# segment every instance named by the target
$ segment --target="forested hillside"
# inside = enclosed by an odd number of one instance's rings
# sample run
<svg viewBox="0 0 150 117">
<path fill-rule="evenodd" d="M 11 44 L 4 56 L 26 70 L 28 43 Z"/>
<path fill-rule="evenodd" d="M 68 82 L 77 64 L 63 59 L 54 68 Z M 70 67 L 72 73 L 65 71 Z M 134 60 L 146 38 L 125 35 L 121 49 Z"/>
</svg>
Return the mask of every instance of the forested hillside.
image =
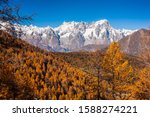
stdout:
<svg viewBox="0 0 150 117">
<path fill-rule="evenodd" d="M 52 53 L 49 53 L 38 48 L 34 47 L 19 39 L 14 38 L 6 33 L 2 31 L 0 31 L 0 99 L 96 99 L 95 94 L 91 92 L 94 89 L 91 89 L 95 87 L 90 85 L 94 83 L 95 78 L 94 78 L 88 74 L 78 69 L 74 68 L 69 64 L 65 62 L 57 57 Z"/>
<path fill-rule="evenodd" d="M 0 31 L 0 99 L 48 99 L 52 100 L 57 99 L 57 100 L 66 99 L 77 99 L 81 100 L 88 99 L 150 99 L 150 73 L 149 66 L 147 65 L 139 59 L 139 60 L 133 57 L 126 56 L 121 52 L 118 43 L 112 43 L 105 52 L 100 52 L 98 51 L 94 52 L 62 53 L 53 53 L 42 50 L 36 47 L 32 46 L 21 40 L 17 39 L 2 31 Z"/>
</svg>

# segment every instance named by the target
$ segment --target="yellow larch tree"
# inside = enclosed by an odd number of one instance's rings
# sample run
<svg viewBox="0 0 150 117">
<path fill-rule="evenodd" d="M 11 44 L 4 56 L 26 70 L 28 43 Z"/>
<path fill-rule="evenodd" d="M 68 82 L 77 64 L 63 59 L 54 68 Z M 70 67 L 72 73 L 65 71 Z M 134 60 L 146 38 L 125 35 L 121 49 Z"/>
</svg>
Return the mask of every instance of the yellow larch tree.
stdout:
<svg viewBox="0 0 150 117">
<path fill-rule="evenodd" d="M 135 81 L 136 91 L 136 96 L 135 94 L 136 97 L 134 98 L 139 99 L 150 99 L 150 68 L 145 68 L 141 70 L 140 71 L 138 74 L 138 79 L 136 83 Z"/>
<path fill-rule="evenodd" d="M 102 70 L 102 77 L 106 80 L 107 80 L 110 85 L 110 87 L 108 87 L 108 92 L 112 94 L 111 96 L 113 96 L 110 98 L 109 96 L 109 99 L 126 99 L 128 97 L 129 97 L 130 92 L 127 92 L 126 88 L 124 88 L 132 82 L 132 74 L 133 70 L 131 66 L 129 65 L 128 60 L 125 60 L 124 55 L 121 51 L 119 47 L 119 44 L 115 42 L 113 42 L 109 47 L 107 50 L 105 55 L 103 59 L 101 64 Z"/>
</svg>

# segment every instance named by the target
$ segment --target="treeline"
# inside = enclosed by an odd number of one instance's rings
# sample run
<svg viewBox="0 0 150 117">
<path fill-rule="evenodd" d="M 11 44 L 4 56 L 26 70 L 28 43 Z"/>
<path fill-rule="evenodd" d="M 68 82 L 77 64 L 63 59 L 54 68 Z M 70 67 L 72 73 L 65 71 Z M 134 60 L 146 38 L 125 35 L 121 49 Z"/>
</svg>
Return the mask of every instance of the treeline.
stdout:
<svg viewBox="0 0 150 117">
<path fill-rule="evenodd" d="M 70 53 L 55 53 L 47 52 L 36 47 L 30 45 L 23 41 L 19 39 L 14 38 L 8 34 L 0 30 L 0 99 L 42 99 L 59 100 L 63 100 L 70 99 L 68 100 L 77 99 L 81 100 L 96 99 L 150 99 L 150 73 L 148 67 L 141 69 L 133 68 L 120 50 L 118 44 L 114 43 L 109 47 L 105 53 L 97 52 L 92 53 L 86 52 L 78 54 Z"/>
</svg>

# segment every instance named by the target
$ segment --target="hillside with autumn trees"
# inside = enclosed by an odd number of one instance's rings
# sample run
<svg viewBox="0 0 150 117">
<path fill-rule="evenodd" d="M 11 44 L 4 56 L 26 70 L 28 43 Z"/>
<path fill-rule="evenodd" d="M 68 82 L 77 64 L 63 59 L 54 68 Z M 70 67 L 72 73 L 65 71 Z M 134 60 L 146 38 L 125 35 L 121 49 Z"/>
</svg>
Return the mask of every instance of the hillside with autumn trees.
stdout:
<svg viewBox="0 0 150 117">
<path fill-rule="evenodd" d="M 4 31 L 0 31 L 0 99 L 22 99 L 29 100 L 27 99 L 52 100 L 113 100 L 120 99 L 118 100 L 129 99 L 150 99 L 150 69 L 149 64 L 141 59 L 136 57 L 127 55 L 123 53 L 120 49 L 119 44 L 114 42 L 104 51 L 88 52 L 81 52 L 59 53 L 49 52 L 40 49 L 31 45 L 20 39 L 13 37 Z"/>
</svg>

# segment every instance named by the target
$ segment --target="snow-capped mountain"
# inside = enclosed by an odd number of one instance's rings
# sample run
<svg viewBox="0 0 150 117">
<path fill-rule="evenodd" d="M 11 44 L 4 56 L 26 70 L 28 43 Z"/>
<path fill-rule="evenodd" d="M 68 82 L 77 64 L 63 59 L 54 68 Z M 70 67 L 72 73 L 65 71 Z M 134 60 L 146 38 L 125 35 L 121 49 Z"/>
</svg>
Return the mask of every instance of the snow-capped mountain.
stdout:
<svg viewBox="0 0 150 117">
<path fill-rule="evenodd" d="M 59 36 L 52 28 L 48 27 L 40 28 L 35 26 L 29 25 L 31 26 L 21 26 L 21 30 L 23 33 L 18 37 L 30 43 L 43 49 L 45 49 L 51 51 L 65 51 L 60 47 L 60 43 Z"/>
<path fill-rule="evenodd" d="M 22 32 L 23 33 L 16 35 L 20 38 L 30 43 L 43 49 L 45 49 L 51 51 L 70 51 L 82 48 L 83 47 L 89 45 L 107 45 L 114 41 L 118 41 L 122 38 L 133 33 L 135 31 L 131 30 L 122 29 L 124 30 L 116 29 L 112 28 L 107 20 L 101 20 L 99 21 L 89 23 L 85 22 L 65 22 L 61 25 L 60 26 L 55 28 L 47 27 L 43 27 L 31 26 L 33 25 L 27 26 L 15 25 L 14 28 L 16 30 L 21 30 Z"/>
<path fill-rule="evenodd" d="M 54 29 L 60 36 L 60 42 L 61 46 L 65 48 L 69 48 L 71 50 L 76 48 L 80 48 L 87 45 L 91 44 L 100 45 L 107 45 L 114 41 L 117 41 L 126 36 L 134 32 L 135 31 L 129 30 L 124 30 L 126 29 L 120 30 L 119 30 L 112 28 L 107 20 L 99 20 L 101 21 L 91 22 L 93 23 L 79 22 L 65 22 L 60 26 Z"/>
</svg>

